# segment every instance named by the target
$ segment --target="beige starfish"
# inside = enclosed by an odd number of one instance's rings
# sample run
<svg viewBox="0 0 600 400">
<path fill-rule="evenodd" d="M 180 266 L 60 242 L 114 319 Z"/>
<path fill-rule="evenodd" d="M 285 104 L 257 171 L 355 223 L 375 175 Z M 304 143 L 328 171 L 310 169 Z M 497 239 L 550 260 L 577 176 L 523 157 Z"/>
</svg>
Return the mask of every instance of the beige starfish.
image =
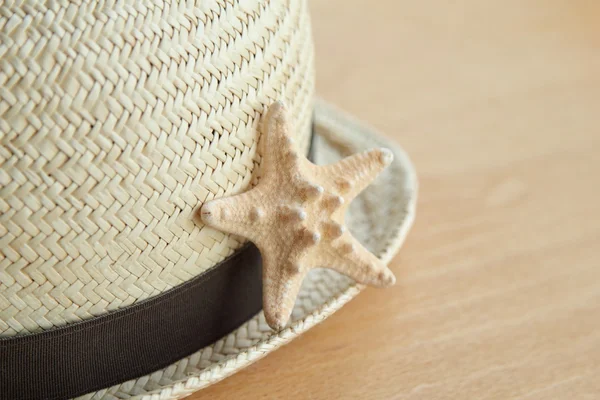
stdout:
<svg viewBox="0 0 600 400">
<path fill-rule="evenodd" d="M 394 159 L 390 150 L 378 149 L 351 156 L 331 165 L 317 166 L 298 154 L 291 136 L 285 108 L 282 103 L 275 103 L 270 107 L 263 125 L 264 147 L 261 178 L 256 186 L 249 191 L 229 197 L 212 200 L 203 205 L 201 212 L 204 223 L 220 230 L 248 238 L 259 248 L 263 261 L 263 309 L 268 324 L 275 329 L 280 329 L 287 323 L 302 281 L 310 269 L 320 267 L 331 268 L 354 279 L 359 283 L 382 287 L 392 285 L 395 281 L 394 275 L 380 260 L 361 245 L 344 227 L 344 217 L 348 204 Z"/>
</svg>

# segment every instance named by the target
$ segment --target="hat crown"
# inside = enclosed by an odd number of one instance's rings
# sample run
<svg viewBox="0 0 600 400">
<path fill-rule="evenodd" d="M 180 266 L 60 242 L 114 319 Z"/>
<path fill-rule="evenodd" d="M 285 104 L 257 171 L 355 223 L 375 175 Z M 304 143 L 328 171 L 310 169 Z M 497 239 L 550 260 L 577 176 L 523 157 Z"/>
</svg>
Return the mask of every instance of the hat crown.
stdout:
<svg viewBox="0 0 600 400">
<path fill-rule="evenodd" d="M 52 2 L 0 6 L 4 51 L 0 53 L 0 243 L 0 336 L 31 333 L 97 316 L 159 294 L 190 279 L 223 260 L 242 244 L 236 238 L 204 226 L 197 213 L 206 200 L 245 190 L 255 178 L 260 158 L 258 147 L 260 118 L 267 106 L 277 99 L 288 103 L 301 149 L 308 147 L 314 86 L 313 49 L 305 1 L 207 1 L 177 2 L 126 0 L 72 3 Z"/>
</svg>

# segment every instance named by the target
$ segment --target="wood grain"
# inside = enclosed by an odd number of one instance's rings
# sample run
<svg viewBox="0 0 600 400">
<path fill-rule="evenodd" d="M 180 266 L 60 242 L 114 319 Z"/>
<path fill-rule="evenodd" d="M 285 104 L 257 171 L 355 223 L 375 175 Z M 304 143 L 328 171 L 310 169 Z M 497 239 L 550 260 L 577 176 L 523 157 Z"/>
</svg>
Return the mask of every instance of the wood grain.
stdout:
<svg viewBox="0 0 600 400">
<path fill-rule="evenodd" d="M 380 1 L 356 0 L 312 1 L 313 26 L 317 49 L 318 92 L 401 142 L 416 164 L 421 184 L 416 225 L 392 267 L 398 282 L 391 290 L 368 289 L 329 320 L 253 366 L 191 397 L 195 399 L 276 398 L 309 399 L 594 399 L 600 396 L 600 85 L 600 3 L 593 0 L 538 0 Z"/>
</svg>

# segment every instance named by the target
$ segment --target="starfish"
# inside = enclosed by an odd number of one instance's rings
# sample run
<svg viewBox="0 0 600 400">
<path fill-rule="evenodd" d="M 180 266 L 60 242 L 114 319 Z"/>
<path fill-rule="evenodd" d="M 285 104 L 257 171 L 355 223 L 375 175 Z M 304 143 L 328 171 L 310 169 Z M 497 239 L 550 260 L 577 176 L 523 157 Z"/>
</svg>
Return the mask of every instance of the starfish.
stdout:
<svg viewBox="0 0 600 400">
<path fill-rule="evenodd" d="M 298 154 L 293 140 L 285 106 L 279 102 L 270 106 L 262 126 L 264 146 L 260 180 L 256 186 L 243 193 L 206 202 L 201 209 L 202 220 L 208 226 L 247 238 L 259 248 L 263 262 L 263 309 L 267 323 L 274 329 L 283 329 L 290 316 L 303 279 L 311 268 L 325 267 L 333 269 L 352 278 L 360 284 L 382 287 L 394 284 L 395 277 L 385 264 L 363 246 L 344 226 L 344 218 L 348 205 L 393 159 L 393 153 L 387 149 L 377 149 L 353 155 L 331 165 L 317 166 Z"/>
</svg>

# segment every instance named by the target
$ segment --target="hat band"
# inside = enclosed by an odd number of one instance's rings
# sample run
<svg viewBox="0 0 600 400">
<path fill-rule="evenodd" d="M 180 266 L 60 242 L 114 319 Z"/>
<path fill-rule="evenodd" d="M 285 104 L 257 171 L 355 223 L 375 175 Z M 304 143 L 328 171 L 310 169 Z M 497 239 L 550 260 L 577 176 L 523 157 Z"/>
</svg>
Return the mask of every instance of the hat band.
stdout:
<svg viewBox="0 0 600 400">
<path fill-rule="evenodd" d="M 189 281 L 159 295 L 126 308 L 81 322 L 35 334 L 0 339 L 0 398 L 19 400 L 48 399 L 67 399 L 102 389 L 155 372 L 211 344 L 237 328 L 262 309 L 262 265 L 259 251 L 254 245 L 248 244 L 211 269 Z M 309 156 L 314 152 L 314 123 Z"/>
</svg>

